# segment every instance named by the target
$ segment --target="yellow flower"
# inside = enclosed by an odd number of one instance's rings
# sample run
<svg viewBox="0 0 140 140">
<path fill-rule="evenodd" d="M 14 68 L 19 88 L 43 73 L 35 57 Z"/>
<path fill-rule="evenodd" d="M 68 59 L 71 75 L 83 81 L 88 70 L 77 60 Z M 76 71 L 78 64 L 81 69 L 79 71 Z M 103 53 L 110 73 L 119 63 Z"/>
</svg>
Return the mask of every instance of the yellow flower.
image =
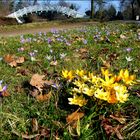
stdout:
<svg viewBox="0 0 140 140">
<path fill-rule="evenodd" d="M 69 104 L 74 105 L 79 105 L 80 107 L 86 105 L 87 101 L 82 95 L 80 96 L 74 95 L 73 98 L 68 98 L 69 102 Z"/>
<path fill-rule="evenodd" d="M 93 96 L 95 91 L 96 90 L 92 87 L 88 88 L 90 87 L 86 87 L 83 89 L 83 93 L 89 96 Z"/>
<path fill-rule="evenodd" d="M 96 98 L 100 98 L 99 99 L 107 101 L 109 93 L 104 91 L 102 90 L 104 89 L 98 89 L 94 92 L 96 93 L 94 94 Z"/>
<path fill-rule="evenodd" d="M 85 76 L 81 77 L 84 82 L 86 82 L 90 81 L 90 79 L 87 75 L 83 75 Z"/>
<path fill-rule="evenodd" d="M 130 75 L 128 70 L 126 68 L 125 72 L 124 70 L 120 70 L 120 72 L 116 79 L 116 81 L 118 81 L 122 79 L 126 85 L 131 85 L 135 83 L 134 81 L 135 79 L 135 75 Z"/>
<path fill-rule="evenodd" d="M 87 73 L 83 70 L 76 70 L 75 74 L 76 72 L 76 76 L 77 75 L 80 77 L 82 77 Z"/>
<path fill-rule="evenodd" d="M 93 73 L 89 72 L 88 75 L 88 76 L 91 80 L 94 76 Z"/>
<path fill-rule="evenodd" d="M 101 78 L 99 77 L 93 76 L 91 80 L 91 83 L 96 87 L 100 87 L 101 85 Z"/>
<path fill-rule="evenodd" d="M 62 77 L 70 81 L 73 80 L 74 76 L 72 71 L 64 70 L 62 72 Z"/>
<path fill-rule="evenodd" d="M 106 70 L 103 68 L 101 68 L 102 75 L 107 76 L 111 76 L 113 74 L 109 73 L 109 70 L 107 68 Z"/>
<path fill-rule="evenodd" d="M 117 93 L 122 94 L 129 92 L 128 91 L 126 86 L 116 83 L 114 85 L 114 89 Z"/>
<path fill-rule="evenodd" d="M 116 91 L 114 89 L 110 89 L 109 92 L 108 101 L 107 99 L 108 103 L 113 103 L 111 104 L 118 103 L 117 96 L 116 95 Z"/>
<path fill-rule="evenodd" d="M 75 81 L 72 83 L 78 87 L 79 88 L 75 88 L 74 87 L 73 92 L 79 93 L 83 93 L 83 89 L 88 87 L 88 85 L 83 82 L 82 82 L 78 80 L 79 81 Z"/>
<path fill-rule="evenodd" d="M 110 77 L 106 75 L 105 78 L 105 80 L 101 79 L 102 85 L 107 88 L 112 88 L 113 85 L 115 81 L 115 77 Z"/>
<path fill-rule="evenodd" d="M 123 103 L 128 100 L 129 93 L 128 95 L 127 93 L 128 91 L 126 86 L 116 83 L 115 85 L 114 83 L 114 88 L 116 92 L 116 97 L 119 102 Z"/>
<path fill-rule="evenodd" d="M 95 93 L 95 97 L 100 99 L 103 100 L 107 101 L 109 103 L 113 103 L 111 104 L 116 103 L 118 102 L 116 95 L 115 90 L 111 89 L 111 90 L 104 91 L 103 89 L 97 89 Z"/>
</svg>

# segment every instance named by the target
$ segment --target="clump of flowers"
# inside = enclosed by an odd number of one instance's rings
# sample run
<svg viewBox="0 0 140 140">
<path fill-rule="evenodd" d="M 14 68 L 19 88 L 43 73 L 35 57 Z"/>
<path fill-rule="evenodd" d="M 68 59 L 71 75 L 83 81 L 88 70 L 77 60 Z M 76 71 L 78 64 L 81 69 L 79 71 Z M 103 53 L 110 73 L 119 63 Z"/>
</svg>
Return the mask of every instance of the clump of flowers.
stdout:
<svg viewBox="0 0 140 140">
<path fill-rule="evenodd" d="M 102 67 L 101 72 L 101 74 L 95 75 L 94 73 L 81 70 L 72 71 L 64 70 L 62 72 L 62 78 L 63 78 L 67 81 L 72 83 L 74 85 L 70 88 L 72 89 L 70 94 L 74 97 L 70 98 L 68 98 L 70 104 L 82 106 L 86 105 L 89 99 L 93 99 L 93 100 L 97 98 L 101 100 L 107 101 L 107 102 L 112 104 L 117 103 L 123 103 L 127 101 L 129 96 L 128 90 L 130 85 L 132 86 L 133 85 L 136 83 L 135 80 L 135 75 L 130 75 L 128 70 L 120 70 L 120 72 L 116 75 L 112 73 L 110 73 L 108 69 L 103 69 Z"/>
</svg>

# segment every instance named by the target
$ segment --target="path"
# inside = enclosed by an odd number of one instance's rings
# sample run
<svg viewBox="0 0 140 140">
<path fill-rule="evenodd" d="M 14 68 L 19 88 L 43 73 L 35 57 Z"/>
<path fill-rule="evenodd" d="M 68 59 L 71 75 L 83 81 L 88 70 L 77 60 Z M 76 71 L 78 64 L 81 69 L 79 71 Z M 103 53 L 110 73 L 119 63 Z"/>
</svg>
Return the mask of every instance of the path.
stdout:
<svg viewBox="0 0 140 140">
<path fill-rule="evenodd" d="M 64 23 L 59 25 L 59 24 L 55 26 L 54 24 L 50 25 L 47 27 L 39 27 L 41 26 L 34 28 L 26 28 L 25 26 L 25 29 L 21 28 L 22 29 L 18 28 L 16 31 L 16 29 L 12 31 L 0 31 L 0 37 L 12 37 L 20 35 L 29 34 L 33 34 L 41 32 L 47 32 L 51 31 L 51 29 L 63 30 L 67 29 L 71 29 L 83 27 L 87 25 L 93 25 L 98 23 L 100 22 L 89 21 L 91 22 L 87 21 L 89 22 L 82 22 L 72 23 L 68 23 L 64 24 Z M 140 25 L 140 21 L 118 21 L 118 23 L 135 23 Z"/>
<path fill-rule="evenodd" d="M 54 29 L 52 28 L 59 30 L 72 29 L 86 26 L 87 25 L 92 25 L 96 23 L 97 22 L 81 22 L 79 23 L 73 23 L 69 24 L 71 23 L 68 24 L 56 25 L 56 27 L 54 26 L 44 27 L 40 27 L 28 29 L 24 28 L 26 29 L 20 29 L 12 31 L 1 31 L 0 33 L 0 37 L 12 37 L 20 35 L 28 34 L 32 34 L 40 32 L 48 32 L 52 30 L 50 29 Z"/>
</svg>

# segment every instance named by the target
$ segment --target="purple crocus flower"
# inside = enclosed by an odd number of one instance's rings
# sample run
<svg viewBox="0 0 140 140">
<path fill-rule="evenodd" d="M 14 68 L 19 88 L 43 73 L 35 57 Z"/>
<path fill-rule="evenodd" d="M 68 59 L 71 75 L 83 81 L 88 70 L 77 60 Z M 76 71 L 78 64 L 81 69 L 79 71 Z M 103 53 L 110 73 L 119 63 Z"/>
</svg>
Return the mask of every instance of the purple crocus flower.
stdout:
<svg viewBox="0 0 140 140">
<path fill-rule="evenodd" d="M 27 38 L 26 41 L 27 42 L 31 42 L 32 39 L 31 38 Z"/>
<path fill-rule="evenodd" d="M 44 32 L 44 36 L 46 36 L 46 32 Z"/>
<path fill-rule="evenodd" d="M 127 50 L 125 51 L 129 52 L 133 49 L 129 47 L 125 49 Z"/>
<path fill-rule="evenodd" d="M 23 38 L 21 38 L 20 41 L 20 43 L 24 44 L 25 43 L 25 39 Z"/>
<path fill-rule="evenodd" d="M 28 54 L 32 57 L 36 56 L 35 55 L 35 52 L 31 52 Z"/>
<path fill-rule="evenodd" d="M 72 45 L 68 42 L 66 42 L 67 47 L 68 46 L 70 46 Z"/>
<path fill-rule="evenodd" d="M 56 34 L 54 33 L 58 33 L 58 30 L 56 29 L 51 29 L 51 33 Z"/>
<path fill-rule="evenodd" d="M 42 32 L 39 32 L 38 35 L 41 36 L 42 36 Z"/>
<path fill-rule="evenodd" d="M 83 42 L 86 46 L 87 43 L 87 40 L 83 40 Z"/>
<path fill-rule="evenodd" d="M 23 52 L 24 50 L 24 48 L 22 47 L 20 48 L 18 48 L 19 53 L 20 51 Z"/>
<path fill-rule="evenodd" d="M 48 38 L 47 41 L 49 45 L 52 41 L 51 38 Z"/>
<path fill-rule="evenodd" d="M 2 87 L 2 84 L 3 80 L 0 80 L 0 97 L 1 97 L 3 92 L 6 91 L 7 87 L 6 85 Z"/>
</svg>

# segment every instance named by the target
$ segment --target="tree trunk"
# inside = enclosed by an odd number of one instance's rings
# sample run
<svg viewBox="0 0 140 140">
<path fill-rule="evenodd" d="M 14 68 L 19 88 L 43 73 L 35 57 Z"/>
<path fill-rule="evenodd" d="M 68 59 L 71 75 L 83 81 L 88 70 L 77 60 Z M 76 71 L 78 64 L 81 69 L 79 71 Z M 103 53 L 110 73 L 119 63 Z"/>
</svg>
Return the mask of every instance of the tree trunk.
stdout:
<svg viewBox="0 0 140 140">
<path fill-rule="evenodd" d="M 137 0 L 138 5 L 140 8 L 140 0 Z"/>
<path fill-rule="evenodd" d="M 90 18 L 93 19 L 94 15 L 94 0 L 91 0 L 91 14 Z"/>
<path fill-rule="evenodd" d="M 38 0 L 34 0 L 33 5 L 36 5 L 37 1 Z"/>
<path fill-rule="evenodd" d="M 134 5 L 134 0 L 131 2 L 132 14 L 132 20 L 136 19 L 135 18 Z"/>
</svg>

